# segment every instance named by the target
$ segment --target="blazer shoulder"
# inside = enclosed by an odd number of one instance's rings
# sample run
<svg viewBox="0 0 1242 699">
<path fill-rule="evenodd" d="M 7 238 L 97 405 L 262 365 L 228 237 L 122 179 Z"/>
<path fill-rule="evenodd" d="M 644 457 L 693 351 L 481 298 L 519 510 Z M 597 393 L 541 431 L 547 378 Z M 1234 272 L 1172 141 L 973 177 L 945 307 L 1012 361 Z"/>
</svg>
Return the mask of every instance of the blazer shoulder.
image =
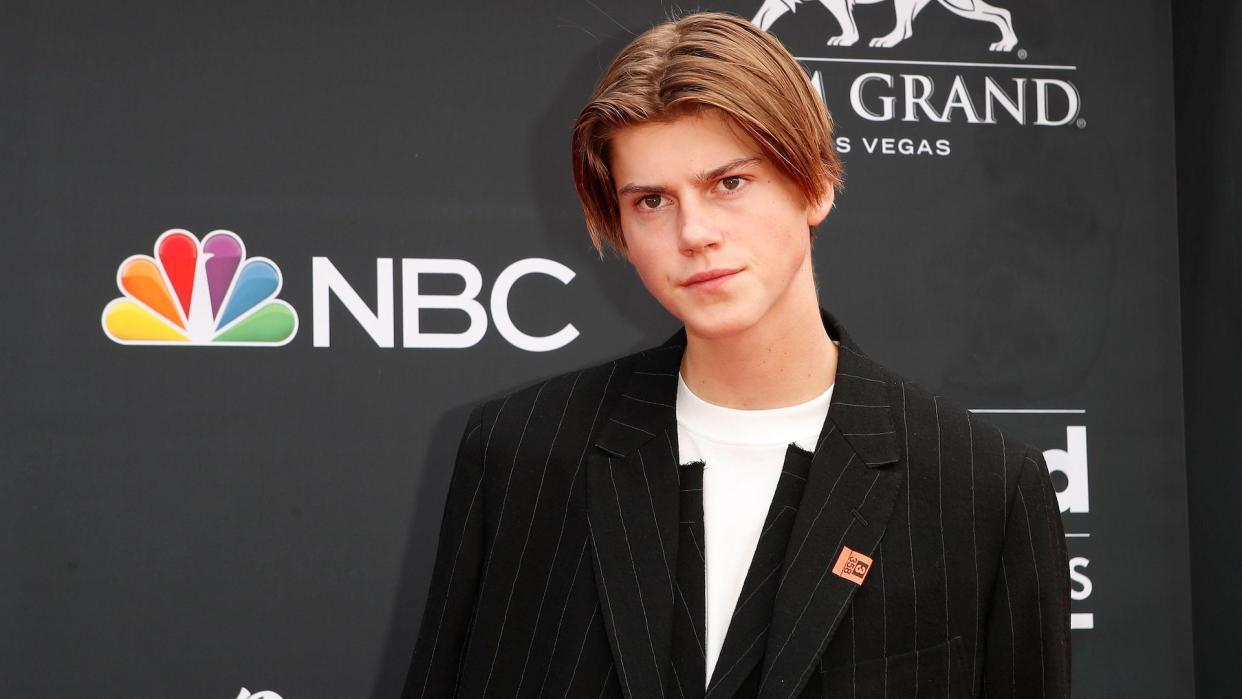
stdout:
<svg viewBox="0 0 1242 699">
<path fill-rule="evenodd" d="M 476 406 L 483 424 L 490 425 L 497 423 L 504 427 L 510 419 L 524 419 L 535 411 L 547 408 L 562 409 L 571 403 L 605 405 L 619 395 L 635 365 L 649 352 L 657 348 L 652 347 L 591 364 L 576 369 L 530 381 L 499 396 L 483 401 Z"/>
<path fill-rule="evenodd" d="M 895 429 L 906 438 L 900 440 L 911 449 L 939 448 L 947 455 L 972 459 L 976 468 L 998 472 L 1002 469 L 1015 476 L 1026 459 L 1042 460 L 1042 452 L 1011 431 L 998 425 L 986 415 L 973 412 L 952 397 L 936 392 L 885 367 L 875 365 L 876 375 L 889 383 L 890 403 L 893 407 Z M 913 434 L 921 438 L 908 439 Z"/>
</svg>

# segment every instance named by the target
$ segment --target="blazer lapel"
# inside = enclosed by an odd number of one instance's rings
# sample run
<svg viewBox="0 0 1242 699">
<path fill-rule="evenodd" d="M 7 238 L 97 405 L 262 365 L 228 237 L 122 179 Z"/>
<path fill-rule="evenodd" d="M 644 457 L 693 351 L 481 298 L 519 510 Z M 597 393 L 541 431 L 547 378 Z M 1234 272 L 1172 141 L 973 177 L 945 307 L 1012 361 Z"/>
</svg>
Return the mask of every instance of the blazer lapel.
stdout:
<svg viewBox="0 0 1242 699">
<path fill-rule="evenodd" d="M 892 421 L 888 385 L 882 370 L 858 351 L 832 316 L 821 311 L 829 334 L 840 341 L 837 376 L 828 414 L 813 456 L 810 472 L 793 526 L 778 587 L 765 648 L 759 697 L 766 699 L 797 697 L 817 664 L 859 585 L 832 572 L 843 546 L 871 557 L 884 531 L 902 482 L 902 472 L 885 467 L 898 461 L 900 454 Z M 861 584 L 875 584 L 869 578 Z"/>
<path fill-rule="evenodd" d="M 684 330 L 659 347 L 644 352 L 633 365 L 620 394 L 600 430 L 587 463 L 587 509 L 601 611 L 613 653 L 616 670 L 626 697 L 637 699 L 663 696 L 670 670 L 675 568 L 678 552 L 679 484 L 675 404 L 678 368 L 684 349 Z"/>
</svg>

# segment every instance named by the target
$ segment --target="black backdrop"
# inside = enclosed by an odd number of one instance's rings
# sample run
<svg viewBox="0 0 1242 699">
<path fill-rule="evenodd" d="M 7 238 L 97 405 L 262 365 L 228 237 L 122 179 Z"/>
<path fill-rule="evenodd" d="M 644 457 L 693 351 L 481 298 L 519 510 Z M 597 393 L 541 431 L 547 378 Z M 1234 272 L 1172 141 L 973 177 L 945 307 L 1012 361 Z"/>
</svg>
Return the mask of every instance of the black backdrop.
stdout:
<svg viewBox="0 0 1242 699">
<path fill-rule="evenodd" d="M 567 171 L 568 126 L 603 65 L 630 35 L 668 13 L 663 3 L 563 2 L 447 6 L 317 3 L 244 5 L 9 3 L 2 39 L 3 277 L 0 541 L 9 573 L 0 577 L 0 695 L 230 697 L 268 690 L 265 698 L 396 696 L 420 615 L 450 461 L 469 405 L 550 374 L 658 342 L 676 327 L 619 261 L 599 262 L 587 244 Z M 995 27 L 962 19 L 933 3 L 914 21 L 915 36 L 888 50 L 865 45 L 892 27 L 891 5 L 858 6 L 863 41 L 851 48 L 824 45 L 837 26 L 820 4 L 805 4 L 770 28 L 819 77 L 847 152 L 848 185 L 816 248 L 822 298 L 875 358 L 1008 426 L 1045 449 L 1061 494 L 1074 577 L 1075 693 L 1080 696 L 1188 696 L 1193 693 L 1189 607 L 1170 12 L 1165 2 L 1011 1 L 1016 50 L 990 53 Z M 123 259 L 151 252 L 160 233 L 179 226 L 199 235 L 227 228 L 277 265 L 301 328 L 285 347 L 131 347 L 113 343 L 99 328 Z M 412 284 L 401 260 L 430 260 L 429 269 L 477 269 L 488 326 L 479 342 L 452 350 L 402 346 Z M 571 322 L 580 335 L 559 350 L 529 353 L 499 333 L 489 295 L 505 268 L 526 257 L 552 260 L 575 273 L 567 282 L 536 273 L 517 281 L 506 305 L 516 327 L 547 336 Z M 316 302 L 316 257 L 328 261 L 372 312 L 392 296 L 391 347 L 380 347 L 335 291 Z M 981 107 L 988 80 L 1027 101 L 1023 116 L 981 125 L 944 103 L 956 79 Z M 950 118 L 902 120 L 903 99 L 925 79 L 935 90 L 931 109 Z M 423 310 L 422 331 L 457 333 L 471 325 L 459 310 Z M 460 276 L 428 273 L 418 277 L 422 295 L 458 293 Z M 1041 83 L 1052 115 L 1071 117 L 1058 127 L 1033 123 Z M 1217 331 L 1210 316 L 1186 326 L 1188 348 Z M 710 4 L 753 17 L 759 1 Z M 893 120 L 869 120 L 890 95 L 898 107 Z M 865 72 L 891 76 L 863 84 L 857 106 L 850 93 Z M 868 283 L 880 276 L 900 291 L 876 296 Z M 1218 555 L 1196 570 L 1225 570 Z"/>
<path fill-rule="evenodd" d="M 1242 263 L 1242 244 L 1237 225 L 1242 216 L 1242 184 L 1237 165 L 1242 157 L 1242 139 L 1236 126 L 1242 118 L 1242 98 L 1234 87 L 1242 83 L 1242 15 L 1235 4 L 1213 6 L 1178 2 L 1174 9 L 1174 43 L 1177 140 L 1179 234 L 1181 257 L 1187 452 L 1196 681 L 1200 697 L 1224 697 L 1237 693 L 1237 621 L 1242 618 L 1242 587 L 1235 582 L 1242 577 L 1242 529 L 1237 526 L 1237 508 L 1242 488 L 1242 465 L 1234 436 L 1242 422 Z"/>
</svg>

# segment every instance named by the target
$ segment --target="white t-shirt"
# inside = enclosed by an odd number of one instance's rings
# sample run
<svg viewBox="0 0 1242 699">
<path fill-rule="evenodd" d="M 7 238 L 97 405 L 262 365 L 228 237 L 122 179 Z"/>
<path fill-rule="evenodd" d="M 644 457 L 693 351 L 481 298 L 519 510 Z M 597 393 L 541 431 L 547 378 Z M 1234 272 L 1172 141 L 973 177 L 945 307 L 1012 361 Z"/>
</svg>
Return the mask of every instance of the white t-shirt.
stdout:
<svg viewBox="0 0 1242 699">
<path fill-rule="evenodd" d="M 679 373 L 676 407 L 680 464 L 703 460 L 703 499 L 705 546 L 706 678 L 710 680 L 776 488 L 788 446 L 791 442 L 812 453 L 830 404 L 832 387 L 805 403 L 772 409 L 749 410 L 735 409 L 708 403 L 691 392 Z"/>
</svg>

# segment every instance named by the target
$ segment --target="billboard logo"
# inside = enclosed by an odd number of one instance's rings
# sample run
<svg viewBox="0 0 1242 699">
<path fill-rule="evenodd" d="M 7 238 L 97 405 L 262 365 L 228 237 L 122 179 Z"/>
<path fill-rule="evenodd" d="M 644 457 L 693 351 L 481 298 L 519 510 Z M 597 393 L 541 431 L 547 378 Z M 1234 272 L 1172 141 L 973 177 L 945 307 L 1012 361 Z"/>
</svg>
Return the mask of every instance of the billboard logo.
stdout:
<svg viewBox="0 0 1242 699">
<path fill-rule="evenodd" d="M 1016 46 L 1018 39 L 1013 29 L 1011 15 L 1008 10 L 988 4 L 982 0 L 938 0 L 939 4 L 954 14 L 967 19 L 992 23 L 1001 32 L 1001 40 L 991 44 L 988 50 L 1009 52 Z M 860 37 L 854 15 L 855 4 L 877 4 L 885 0 L 818 0 L 833 15 L 841 29 L 841 33 L 828 39 L 827 46 L 853 46 Z M 892 47 L 913 35 L 913 22 L 916 15 L 928 4 L 930 0 L 894 0 L 895 26 L 887 35 L 870 39 L 870 47 Z M 794 12 L 798 4 L 807 0 L 765 0 L 752 22 L 767 32 L 776 20 L 788 12 Z"/>
<path fill-rule="evenodd" d="M 1086 426 L 1066 426 L 1067 449 L 1050 449 L 1043 452 L 1050 473 L 1057 488 L 1057 495 L 1061 513 L 1089 513 L 1089 494 Z"/>
<path fill-rule="evenodd" d="M 288 343 L 298 330 L 298 313 L 286 302 L 276 298 L 282 287 L 282 275 L 276 264 L 266 257 L 247 257 L 244 243 L 233 231 L 215 230 L 199 241 L 189 230 L 171 229 L 159 236 L 154 247 L 155 256 L 133 255 L 122 262 L 117 272 L 117 285 L 123 295 L 106 305 L 101 320 L 105 335 L 119 344 L 185 346 L 280 346 Z"/>
</svg>

